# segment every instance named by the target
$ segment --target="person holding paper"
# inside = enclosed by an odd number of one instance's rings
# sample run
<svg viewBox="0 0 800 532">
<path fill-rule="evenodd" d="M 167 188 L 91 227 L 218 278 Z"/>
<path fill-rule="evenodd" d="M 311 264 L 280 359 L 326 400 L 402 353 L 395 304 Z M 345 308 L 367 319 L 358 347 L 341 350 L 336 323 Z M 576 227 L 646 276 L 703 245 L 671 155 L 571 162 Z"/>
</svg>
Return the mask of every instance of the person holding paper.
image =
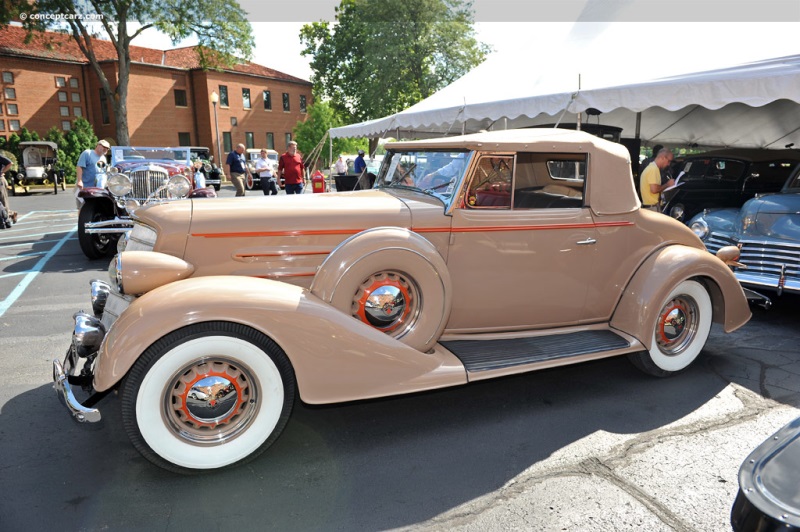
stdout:
<svg viewBox="0 0 800 532">
<path fill-rule="evenodd" d="M 669 166 L 671 151 L 662 148 L 657 154 L 653 162 L 649 164 L 642 174 L 640 180 L 640 191 L 644 208 L 655 211 L 659 211 L 660 194 L 666 189 L 674 185 L 674 179 L 670 179 L 665 183 L 661 185 L 661 170 Z"/>
</svg>

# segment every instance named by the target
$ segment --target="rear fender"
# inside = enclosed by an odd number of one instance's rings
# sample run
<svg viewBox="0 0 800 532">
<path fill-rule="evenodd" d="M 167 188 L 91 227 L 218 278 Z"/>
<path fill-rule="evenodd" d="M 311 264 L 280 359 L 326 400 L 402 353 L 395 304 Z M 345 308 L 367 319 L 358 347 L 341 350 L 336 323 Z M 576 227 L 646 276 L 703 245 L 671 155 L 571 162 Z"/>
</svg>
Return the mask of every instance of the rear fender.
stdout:
<svg viewBox="0 0 800 532">
<path fill-rule="evenodd" d="M 177 281 L 153 290 L 134 301 L 111 327 L 101 347 L 95 369 L 94 386 L 98 392 L 116 386 L 146 349 L 161 337 L 191 324 L 213 321 L 226 321 L 246 325 L 265 334 L 281 347 L 293 365 L 301 398 L 306 402 L 314 404 L 338 402 L 414 392 L 467 383 L 466 373 L 462 364 L 453 355 L 438 347 L 430 353 L 423 353 L 335 309 L 304 289 L 278 281 L 236 276 L 210 276 Z"/>
<path fill-rule="evenodd" d="M 611 326 L 636 338 L 649 350 L 652 346 L 653 328 L 662 305 L 672 289 L 684 280 L 691 279 L 700 281 L 707 289 L 713 305 L 713 321 L 722 324 L 725 331 L 730 332 L 744 325 L 751 317 L 748 304 L 740 285 L 728 267 L 713 255 L 705 251 L 681 245 L 671 245 L 656 251 L 641 265 L 624 291 L 610 322 Z"/>
</svg>

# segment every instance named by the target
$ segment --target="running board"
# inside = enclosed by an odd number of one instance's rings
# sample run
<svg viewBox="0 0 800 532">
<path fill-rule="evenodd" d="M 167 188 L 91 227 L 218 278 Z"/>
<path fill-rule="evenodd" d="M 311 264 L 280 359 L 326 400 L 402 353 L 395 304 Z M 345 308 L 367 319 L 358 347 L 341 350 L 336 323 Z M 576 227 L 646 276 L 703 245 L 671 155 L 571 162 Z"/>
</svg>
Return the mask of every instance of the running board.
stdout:
<svg viewBox="0 0 800 532">
<path fill-rule="evenodd" d="M 631 347 L 631 342 L 610 330 L 589 330 L 555 335 L 508 339 L 478 340 L 458 340 L 439 342 L 458 358 L 469 372 L 481 372 L 537 363 L 553 362 L 559 360 L 611 351 L 624 350 Z"/>
</svg>

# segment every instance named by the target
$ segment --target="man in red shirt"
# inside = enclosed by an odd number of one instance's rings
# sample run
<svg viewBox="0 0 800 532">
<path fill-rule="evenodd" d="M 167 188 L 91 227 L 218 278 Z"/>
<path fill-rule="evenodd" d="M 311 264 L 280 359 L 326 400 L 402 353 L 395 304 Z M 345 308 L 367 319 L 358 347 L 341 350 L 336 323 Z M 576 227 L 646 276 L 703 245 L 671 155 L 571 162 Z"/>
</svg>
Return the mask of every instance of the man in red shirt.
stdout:
<svg viewBox="0 0 800 532">
<path fill-rule="evenodd" d="M 288 145 L 287 150 L 279 159 L 279 173 L 284 178 L 286 194 L 302 194 L 304 181 L 304 171 L 305 167 L 301 156 L 297 152 L 297 143 L 291 140 Z"/>
</svg>

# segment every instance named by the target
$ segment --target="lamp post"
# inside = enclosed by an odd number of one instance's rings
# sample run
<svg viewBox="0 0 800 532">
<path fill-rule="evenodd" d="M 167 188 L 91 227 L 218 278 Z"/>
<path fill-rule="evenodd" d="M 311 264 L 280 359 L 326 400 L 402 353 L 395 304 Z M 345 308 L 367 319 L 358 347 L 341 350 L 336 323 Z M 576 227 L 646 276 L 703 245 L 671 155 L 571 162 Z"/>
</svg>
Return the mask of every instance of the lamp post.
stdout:
<svg viewBox="0 0 800 532">
<path fill-rule="evenodd" d="M 219 95 L 213 90 L 210 97 L 213 105 L 214 112 L 215 130 L 216 135 L 217 155 L 218 167 L 219 165 L 221 169 L 223 163 L 222 158 L 222 153 L 220 147 L 220 143 L 218 123 L 217 114 L 217 104 L 219 100 Z"/>
</svg>

